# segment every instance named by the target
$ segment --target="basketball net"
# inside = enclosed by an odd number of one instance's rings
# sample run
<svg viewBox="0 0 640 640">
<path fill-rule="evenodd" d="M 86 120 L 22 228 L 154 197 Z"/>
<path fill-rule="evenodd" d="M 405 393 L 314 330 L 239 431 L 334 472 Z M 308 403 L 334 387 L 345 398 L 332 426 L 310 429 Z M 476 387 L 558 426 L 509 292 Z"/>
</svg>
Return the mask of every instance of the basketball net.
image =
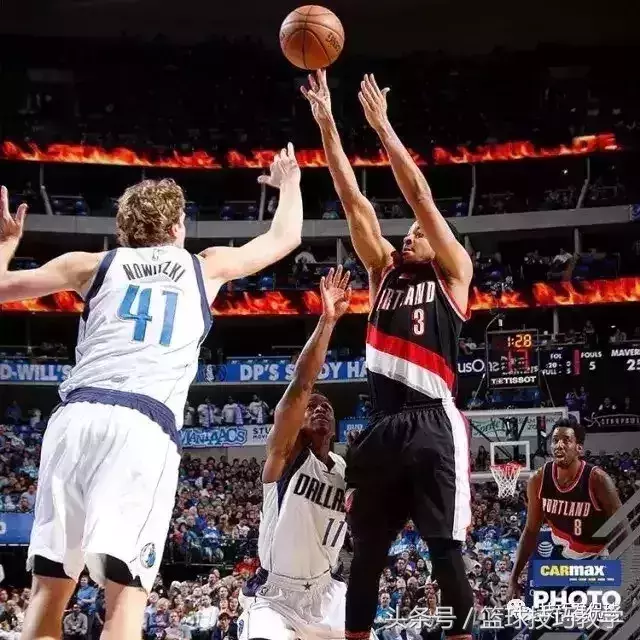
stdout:
<svg viewBox="0 0 640 640">
<path fill-rule="evenodd" d="M 518 479 L 522 470 L 522 465 L 514 462 L 510 462 L 491 466 L 491 473 L 498 487 L 498 498 L 515 496 L 517 485 Z"/>
</svg>

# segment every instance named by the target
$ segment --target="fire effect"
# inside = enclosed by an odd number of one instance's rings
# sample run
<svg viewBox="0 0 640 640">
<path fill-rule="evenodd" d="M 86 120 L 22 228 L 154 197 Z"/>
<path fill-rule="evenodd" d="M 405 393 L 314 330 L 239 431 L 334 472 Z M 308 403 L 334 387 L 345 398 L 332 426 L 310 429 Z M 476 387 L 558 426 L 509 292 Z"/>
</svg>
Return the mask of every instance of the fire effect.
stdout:
<svg viewBox="0 0 640 640">
<path fill-rule="evenodd" d="M 547 283 L 537 283 L 533 285 L 533 294 L 536 304 L 543 306 L 565 306 L 640 302 L 640 277 L 628 277 L 614 280 L 599 280 L 575 284 L 571 282 L 562 282 L 551 285 Z"/>
<path fill-rule="evenodd" d="M 504 292 L 498 296 L 491 293 L 480 292 L 477 287 L 473 287 L 471 293 L 469 301 L 471 311 L 479 311 L 500 308 L 506 309 L 521 308 L 526 308 L 530 306 L 528 302 L 524 300 L 522 292 Z"/>
<path fill-rule="evenodd" d="M 474 286 L 471 292 L 469 303 L 472 311 L 484 311 L 492 309 L 520 309 L 544 306 L 568 306 L 640 302 L 640 277 L 632 277 L 577 283 L 566 282 L 554 283 L 535 283 L 527 291 L 505 292 L 498 296 L 483 292 Z M 228 292 L 218 296 L 212 310 L 215 316 L 235 316 L 320 315 L 322 307 L 321 298 L 317 291 L 270 291 L 257 293 L 241 292 Z M 83 308 L 83 302 L 74 292 L 62 292 L 44 298 L 0 304 L 0 312 L 65 313 L 81 313 Z M 353 294 L 349 313 L 364 314 L 369 312 L 369 290 L 355 290 Z"/>
<path fill-rule="evenodd" d="M 596 135 L 582 136 L 574 138 L 571 144 L 550 148 L 536 148 L 532 142 L 524 141 L 517 141 L 490 145 L 478 147 L 475 151 L 471 151 L 464 147 L 458 147 L 456 151 L 452 152 L 440 147 L 434 149 L 433 159 L 434 163 L 439 165 L 456 164 L 482 163 L 498 161 L 511 161 L 569 156 L 578 156 L 601 152 L 621 151 L 621 147 L 616 141 L 614 134 L 606 133 Z"/>
<path fill-rule="evenodd" d="M 192 154 L 181 154 L 175 151 L 166 157 L 154 158 L 146 154 L 141 154 L 126 148 L 119 148 L 107 150 L 102 147 L 64 144 L 56 144 L 50 145 L 43 150 L 33 143 L 28 145 L 28 152 L 11 142 L 3 142 L 1 149 L 3 159 L 10 160 L 59 163 L 72 163 L 106 165 L 114 165 L 136 167 L 148 167 L 178 169 L 221 169 L 222 167 L 213 156 L 204 151 L 197 151 Z"/>
<path fill-rule="evenodd" d="M 277 151 L 271 150 L 255 150 L 246 155 L 238 151 L 229 151 L 225 157 L 217 157 L 202 150 L 185 155 L 175 151 L 165 157 L 158 157 L 150 153 L 140 153 L 127 148 L 105 149 L 101 147 L 69 144 L 55 144 L 42 148 L 30 142 L 26 149 L 15 143 L 6 141 L 0 147 L 0 157 L 4 160 L 61 163 L 78 163 L 177 169 L 191 169 L 210 170 L 227 168 L 264 169 L 269 167 Z M 448 165 L 569 156 L 579 156 L 599 152 L 620 151 L 621 147 L 616 141 L 614 134 L 606 133 L 574 138 L 570 144 L 551 148 L 538 148 L 530 141 L 516 141 L 479 147 L 474 150 L 459 146 L 454 152 L 437 146 L 433 151 L 432 157 L 428 159 L 412 150 L 408 150 L 419 167 L 429 164 Z M 319 168 L 328 166 L 323 150 L 313 149 L 300 149 L 296 154 L 301 168 Z M 383 167 L 389 164 L 385 153 L 380 149 L 375 155 L 365 156 L 356 155 L 349 158 L 353 167 Z"/>
</svg>

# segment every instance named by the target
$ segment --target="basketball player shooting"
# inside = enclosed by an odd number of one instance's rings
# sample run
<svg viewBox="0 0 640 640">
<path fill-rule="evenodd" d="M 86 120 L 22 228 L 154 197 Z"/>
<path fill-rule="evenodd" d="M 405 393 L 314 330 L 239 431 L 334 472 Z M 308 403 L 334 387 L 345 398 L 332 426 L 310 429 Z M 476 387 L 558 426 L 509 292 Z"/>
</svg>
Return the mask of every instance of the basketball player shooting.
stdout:
<svg viewBox="0 0 640 640">
<path fill-rule="evenodd" d="M 344 499 L 345 491 L 345 461 L 330 450 L 335 433 L 335 419 L 332 407 L 326 397 L 312 390 L 325 360 L 334 325 L 348 308 L 351 295 L 348 285 L 349 273 L 343 274 L 342 266 L 321 280 L 322 315 L 314 332 L 306 344 L 296 364 L 292 381 L 276 408 L 274 425 L 268 436 L 265 466 L 263 470 L 264 495 L 259 534 L 259 555 L 261 566 L 255 577 L 245 588 L 243 596 L 252 600 L 239 622 L 239 640 L 285 640 L 290 637 L 306 640 L 343 640 L 345 584 L 332 578 L 331 569 L 336 565 L 346 530 Z"/>
<path fill-rule="evenodd" d="M 32 298 L 72 289 L 83 297 L 85 305 L 79 328 L 75 367 L 60 387 L 61 405 L 54 411 L 43 438 L 39 483 L 27 567 L 33 571 L 32 594 L 21 637 L 25 640 L 61 637 L 63 613 L 85 564 L 94 580 L 106 588 L 106 617 L 102 639 L 127 640 L 140 638 L 144 606 L 159 568 L 176 492 L 180 454 L 179 434 L 187 392 L 197 370 L 198 354 L 212 322 L 210 307 L 223 282 L 253 274 L 286 256 L 300 244 L 302 221 L 300 173 L 291 144 L 277 156 L 263 182 L 280 189 L 280 202 L 269 231 L 238 248 L 213 247 L 196 257 L 185 250 L 185 199 L 181 188 L 171 180 L 146 180 L 127 189 L 119 201 L 116 223 L 120 248 L 101 253 L 69 252 L 34 270 L 9 272 L 8 267 L 23 234 L 26 206 L 21 204 L 15 217 L 10 214 L 7 190 L 2 186 L 0 197 L 0 302 Z"/>
<path fill-rule="evenodd" d="M 353 640 L 368 639 L 376 610 L 379 576 L 385 565 L 392 540 L 410 517 L 428 543 L 434 576 L 440 586 L 443 606 L 452 607 L 457 620 L 446 633 L 450 637 L 471 638 L 470 615 L 474 598 L 463 565 L 461 546 L 471 520 L 468 430 L 452 398 L 458 354 L 458 337 L 467 315 L 468 291 L 472 275 L 472 261 L 436 206 L 427 181 L 392 128 L 387 115 L 387 89 L 380 90 L 373 76 L 364 76 L 359 97 L 368 123 L 376 131 L 387 153 L 397 183 L 416 217 L 398 253 L 383 236 L 372 205 L 360 191 L 356 178 L 342 147 L 331 109 L 331 99 L 324 70 L 318 73 L 303 90 L 321 132 L 323 144 L 335 187 L 345 211 L 354 248 L 368 272 L 371 308 L 366 340 L 366 359 L 373 412 L 368 428 L 359 434 L 347 453 L 347 509 L 354 550 L 346 602 L 346 639 Z"/>
<path fill-rule="evenodd" d="M 545 522 L 550 526 L 553 545 L 552 559 L 586 559 L 596 557 L 603 552 L 607 541 L 596 540 L 595 535 L 604 523 L 622 506 L 614 482 L 606 472 L 582 459 L 585 439 L 585 428 L 574 420 L 562 419 L 555 424 L 551 437 L 553 461 L 547 463 L 530 477 L 527 487 L 527 518 L 525 528 L 519 543 L 509 586 L 509 599 L 518 598 L 520 594 L 519 580 L 523 570 L 536 549 L 541 526 Z"/>
</svg>

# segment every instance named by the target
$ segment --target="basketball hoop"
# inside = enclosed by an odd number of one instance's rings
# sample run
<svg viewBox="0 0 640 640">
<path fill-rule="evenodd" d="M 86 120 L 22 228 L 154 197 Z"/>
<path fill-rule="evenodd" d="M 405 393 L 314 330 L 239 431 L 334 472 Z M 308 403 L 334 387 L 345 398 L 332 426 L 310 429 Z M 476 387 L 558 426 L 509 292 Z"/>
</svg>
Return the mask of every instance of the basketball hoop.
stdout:
<svg viewBox="0 0 640 640">
<path fill-rule="evenodd" d="M 498 487 L 498 498 L 511 497 L 515 495 L 517 486 L 517 482 L 523 467 L 519 464 L 515 462 L 510 462 L 502 464 L 492 465 L 490 470 L 495 481 Z"/>
</svg>

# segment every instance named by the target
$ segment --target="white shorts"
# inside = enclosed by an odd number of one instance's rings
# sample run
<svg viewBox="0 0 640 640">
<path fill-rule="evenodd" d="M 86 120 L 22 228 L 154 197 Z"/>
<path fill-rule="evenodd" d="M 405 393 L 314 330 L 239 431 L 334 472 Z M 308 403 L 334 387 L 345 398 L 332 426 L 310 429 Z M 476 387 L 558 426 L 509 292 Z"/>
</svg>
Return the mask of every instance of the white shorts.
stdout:
<svg viewBox="0 0 640 640">
<path fill-rule="evenodd" d="M 296 638 L 303 640 L 344 640 L 346 584 L 333 579 L 328 572 L 322 577 L 313 581 L 294 580 L 269 574 L 266 583 L 257 589 L 255 598 L 245 600 L 246 608 L 238 622 L 238 640 L 252 640 L 258 638 L 268 640 L 284 640 Z"/>
<path fill-rule="evenodd" d="M 143 587 L 150 592 L 160 565 L 176 493 L 180 455 L 175 444 L 157 423 L 134 409 L 79 401 L 59 408 L 50 419 L 43 439 L 34 522 L 28 555 L 27 568 L 32 570 L 34 556 L 38 555 L 63 565 L 66 574 L 76 581 L 86 564 L 93 580 L 104 586 L 104 558 L 108 555 L 125 562 L 134 578 L 139 577 Z"/>
</svg>

